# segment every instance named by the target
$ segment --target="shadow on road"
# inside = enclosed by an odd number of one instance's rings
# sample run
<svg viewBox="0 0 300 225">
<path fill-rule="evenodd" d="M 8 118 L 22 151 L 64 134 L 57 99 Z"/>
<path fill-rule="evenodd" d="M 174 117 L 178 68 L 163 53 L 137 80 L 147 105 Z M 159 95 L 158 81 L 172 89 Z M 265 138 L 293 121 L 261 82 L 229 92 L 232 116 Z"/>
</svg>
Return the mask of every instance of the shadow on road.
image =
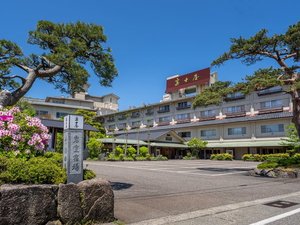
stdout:
<svg viewBox="0 0 300 225">
<path fill-rule="evenodd" d="M 219 172 L 230 172 L 245 171 L 245 172 L 250 170 L 252 169 L 246 168 L 217 168 L 209 167 L 211 168 L 204 167 L 206 168 L 198 168 L 196 169 L 204 171 Z"/>
<path fill-rule="evenodd" d="M 111 186 L 113 190 L 121 190 L 130 188 L 134 185 L 129 183 L 115 182 L 110 182 Z"/>
</svg>

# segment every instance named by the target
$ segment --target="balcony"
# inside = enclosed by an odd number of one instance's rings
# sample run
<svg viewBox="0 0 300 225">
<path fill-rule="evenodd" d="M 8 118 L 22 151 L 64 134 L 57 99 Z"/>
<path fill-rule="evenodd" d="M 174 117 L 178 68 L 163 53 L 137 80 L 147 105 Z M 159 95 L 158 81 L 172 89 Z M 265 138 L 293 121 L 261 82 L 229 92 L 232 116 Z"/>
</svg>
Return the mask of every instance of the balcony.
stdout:
<svg viewBox="0 0 300 225">
<path fill-rule="evenodd" d="M 211 116 L 198 117 L 199 121 L 204 121 L 215 120 L 216 119 L 216 115 L 209 115 Z"/>
<path fill-rule="evenodd" d="M 276 86 L 278 87 L 275 87 L 264 89 L 258 92 L 257 95 L 260 96 L 271 94 L 279 93 L 283 91 L 282 87 Z"/>
<path fill-rule="evenodd" d="M 158 113 L 165 113 L 170 112 L 170 109 L 161 109 L 156 112 Z"/>
<path fill-rule="evenodd" d="M 177 125 L 178 124 L 190 123 L 191 121 L 191 119 L 189 118 L 187 119 L 179 119 L 175 121 L 177 121 Z"/>
<path fill-rule="evenodd" d="M 124 116 L 118 118 L 119 122 L 120 121 L 128 119 Z"/>
<path fill-rule="evenodd" d="M 140 114 L 139 113 L 135 113 L 131 115 L 131 118 L 139 118 L 140 116 Z"/>
<path fill-rule="evenodd" d="M 276 108 L 271 108 L 259 109 L 259 113 L 258 113 L 259 115 L 264 114 L 274 113 L 279 112 L 283 112 L 283 107 L 278 107 Z"/>
<path fill-rule="evenodd" d="M 40 114 L 42 115 L 37 115 L 38 118 L 45 119 L 52 119 L 52 115 L 50 114 Z"/>
<path fill-rule="evenodd" d="M 110 123 L 111 122 L 115 122 L 115 119 L 109 119 L 106 121 Z"/>
<path fill-rule="evenodd" d="M 186 105 L 184 106 L 180 106 L 176 107 L 176 110 L 182 110 L 191 108 L 191 105 Z"/>
<path fill-rule="evenodd" d="M 147 116 L 151 116 L 155 113 L 152 111 L 148 111 L 144 114 Z"/>
<path fill-rule="evenodd" d="M 170 122 L 158 122 L 158 124 L 157 122 L 158 126 L 165 126 L 170 125 Z"/>
<path fill-rule="evenodd" d="M 246 116 L 246 112 L 245 111 L 241 111 L 239 112 L 225 113 L 226 117 L 227 118 L 229 118 L 242 117 Z"/>
</svg>

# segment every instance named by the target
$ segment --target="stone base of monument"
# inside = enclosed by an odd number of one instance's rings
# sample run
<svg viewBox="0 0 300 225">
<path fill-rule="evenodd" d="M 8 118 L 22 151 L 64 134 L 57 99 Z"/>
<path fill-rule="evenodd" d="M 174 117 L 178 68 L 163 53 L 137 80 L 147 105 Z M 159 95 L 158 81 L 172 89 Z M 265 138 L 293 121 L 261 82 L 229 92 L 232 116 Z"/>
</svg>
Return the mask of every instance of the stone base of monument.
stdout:
<svg viewBox="0 0 300 225">
<path fill-rule="evenodd" d="M 90 222 L 106 223 L 114 220 L 114 197 L 112 189 L 108 181 L 101 179 L 94 179 L 83 181 L 77 184 L 43 185 L 4 185 L 0 186 L 0 225 L 33 225 L 31 224 L 40 225 L 45 224 L 49 225 L 72 224 L 80 224 Z"/>
</svg>

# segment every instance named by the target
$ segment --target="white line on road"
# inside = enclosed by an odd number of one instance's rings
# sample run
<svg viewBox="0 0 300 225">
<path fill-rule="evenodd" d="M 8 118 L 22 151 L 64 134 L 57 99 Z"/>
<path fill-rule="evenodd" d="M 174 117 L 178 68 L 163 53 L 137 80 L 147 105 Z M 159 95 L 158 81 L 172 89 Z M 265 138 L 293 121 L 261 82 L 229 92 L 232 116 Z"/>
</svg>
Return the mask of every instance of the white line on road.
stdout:
<svg viewBox="0 0 300 225">
<path fill-rule="evenodd" d="M 278 200 L 291 197 L 300 196 L 300 192 L 295 192 L 293 193 L 281 195 L 250 201 L 241 202 L 232 204 L 215 207 L 207 209 L 190 212 L 181 214 L 163 217 L 160 218 L 147 220 L 135 223 L 129 224 L 132 225 L 156 225 L 171 224 L 180 221 L 184 221 L 193 219 L 205 216 L 212 215 L 223 212 L 236 210 L 242 208 L 253 206 L 266 203 L 269 202 Z"/>
<path fill-rule="evenodd" d="M 252 225 L 263 225 L 268 224 L 275 221 L 282 219 L 286 217 L 288 217 L 295 214 L 300 213 L 300 208 L 293 210 L 279 215 L 272 217 L 269 218 L 255 223 L 249 224 Z"/>
</svg>

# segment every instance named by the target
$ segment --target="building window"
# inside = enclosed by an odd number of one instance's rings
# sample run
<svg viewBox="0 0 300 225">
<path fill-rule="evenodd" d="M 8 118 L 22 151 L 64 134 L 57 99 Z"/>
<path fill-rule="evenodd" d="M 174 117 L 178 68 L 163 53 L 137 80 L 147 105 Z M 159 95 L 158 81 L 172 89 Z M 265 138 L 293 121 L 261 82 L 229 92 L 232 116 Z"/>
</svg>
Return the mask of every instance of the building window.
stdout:
<svg viewBox="0 0 300 225">
<path fill-rule="evenodd" d="M 148 116 L 150 116 L 154 114 L 154 112 L 152 108 L 151 109 L 147 109 L 145 114 Z"/>
<path fill-rule="evenodd" d="M 42 116 L 47 115 L 50 113 L 48 111 L 40 110 L 36 110 L 36 115 L 38 116 Z"/>
<path fill-rule="evenodd" d="M 226 101 L 231 101 L 235 100 L 244 99 L 245 97 L 246 96 L 242 93 L 240 92 L 237 92 L 228 94 L 227 95 L 225 98 Z"/>
<path fill-rule="evenodd" d="M 269 101 L 261 102 L 260 105 L 261 109 L 268 109 L 282 107 L 282 100 L 273 100 Z"/>
<path fill-rule="evenodd" d="M 212 117 L 216 116 L 216 111 L 214 110 L 208 110 L 204 111 L 201 111 L 200 114 L 201 117 Z"/>
<path fill-rule="evenodd" d="M 140 127 L 141 123 L 141 121 L 135 121 L 133 122 L 132 123 L 132 127 L 135 128 Z"/>
<path fill-rule="evenodd" d="M 242 135 L 246 134 L 246 127 L 238 127 L 234 128 L 228 128 L 228 135 Z"/>
<path fill-rule="evenodd" d="M 201 138 L 202 137 L 207 137 L 205 138 L 210 137 L 215 137 L 216 135 L 216 129 L 210 129 L 208 130 L 201 130 L 200 133 Z"/>
<path fill-rule="evenodd" d="M 164 117 L 160 117 L 158 120 L 158 122 L 170 122 L 171 121 L 171 117 L 170 116 L 166 116 Z"/>
<path fill-rule="evenodd" d="M 56 112 L 56 118 L 62 118 L 68 115 L 69 115 L 69 113 L 61 112 Z"/>
<path fill-rule="evenodd" d="M 134 111 L 136 112 L 132 112 L 131 117 L 132 118 L 136 118 L 140 117 L 140 112 L 138 111 Z"/>
<path fill-rule="evenodd" d="M 109 125 L 108 128 L 109 131 L 113 131 L 115 129 L 115 125 Z"/>
<path fill-rule="evenodd" d="M 109 116 L 107 120 L 107 122 L 114 122 L 115 120 L 114 121 L 114 116 Z"/>
<path fill-rule="evenodd" d="M 243 105 L 239 105 L 241 106 L 233 106 L 224 108 L 224 113 L 236 113 L 245 112 L 245 106 Z"/>
<path fill-rule="evenodd" d="M 188 113 L 184 113 L 186 114 L 177 114 L 176 116 L 176 120 L 186 120 L 190 119 L 190 114 Z"/>
<path fill-rule="evenodd" d="M 165 105 L 163 106 L 159 106 L 158 114 L 159 113 L 163 113 L 171 111 L 170 110 L 170 106 L 169 105 Z"/>
<path fill-rule="evenodd" d="M 57 99 L 53 99 L 52 102 L 54 103 L 61 104 L 65 104 L 65 100 Z"/>
<path fill-rule="evenodd" d="M 191 102 L 179 102 L 177 108 L 176 109 L 178 110 L 191 108 Z"/>
<path fill-rule="evenodd" d="M 284 125 L 282 124 L 275 124 L 271 125 L 262 125 L 261 128 L 261 133 L 269 133 L 284 132 Z"/>
<path fill-rule="evenodd" d="M 153 126 L 154 120 L 152 119 L 150 119 L 146 121 L 148 127 L 149 126 Z"/>
<path fill-rule="evenodd" d="M 126 129 L 127 123 L 120 123 L 118 126 L 118 127 L 121 131 L 121 129 Z"/>
<path fill-rule="evenodd" d="M 264 95 L 277 93 L 282 92 L 282 87 L 280 86 L 276 86 L 262 90 L 257 93 L 259 96 Z"/>
<path fill-rule="evenodd" d="M 178 135 L 183 138 L 190 138 L 191 136 L 191 132 L 189 131 L 185 131 L 187 132 L 179 132 Z"/>
</svg>

